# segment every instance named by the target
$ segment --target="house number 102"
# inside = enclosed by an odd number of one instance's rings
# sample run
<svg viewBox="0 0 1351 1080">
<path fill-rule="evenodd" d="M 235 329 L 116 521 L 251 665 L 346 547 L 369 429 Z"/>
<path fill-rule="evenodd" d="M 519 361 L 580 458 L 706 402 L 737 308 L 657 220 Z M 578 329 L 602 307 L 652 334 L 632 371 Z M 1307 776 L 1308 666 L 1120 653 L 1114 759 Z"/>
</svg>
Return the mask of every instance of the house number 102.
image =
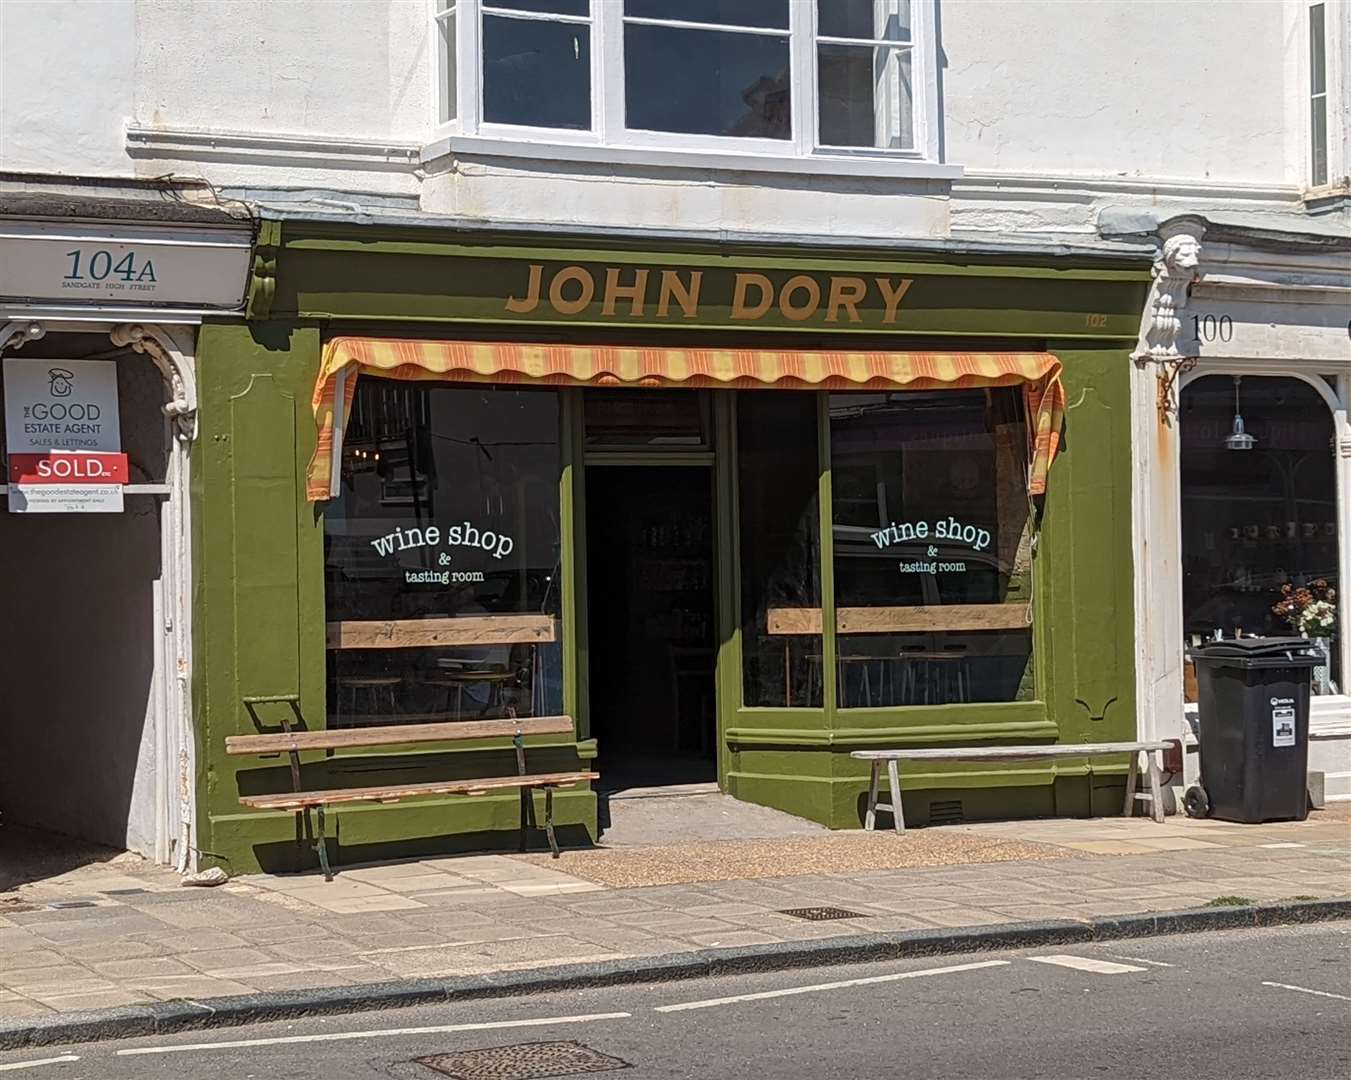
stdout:
<svg viewBox="0 0 1351 1080">
<path fill-rule="evenodd" d="M 153 262 L 147 258 L 138 265 L 135 252 L 129 252 L 114 264 L 114 253 L 104 249 L 95 250 L 85 262 L 86 251 L 77 249 L 64 254 L 71 260 L 69 271 L 63 280 L 74 281 L 90 280 L 101 281 L 114 274 L 124 282 L 157 282 Z"/>
<path fill-rule="evenodd" d="M 1194 339 L 1212 342 L 1216 340 L 1227 342 L 1231 341 L 1233 336 L 1233 321 L 1231 316 L 1227 315 L 1215 316 L 1210 314 L 1203 316 L 1193 315 L 1194 333 Z"/>
</svg>

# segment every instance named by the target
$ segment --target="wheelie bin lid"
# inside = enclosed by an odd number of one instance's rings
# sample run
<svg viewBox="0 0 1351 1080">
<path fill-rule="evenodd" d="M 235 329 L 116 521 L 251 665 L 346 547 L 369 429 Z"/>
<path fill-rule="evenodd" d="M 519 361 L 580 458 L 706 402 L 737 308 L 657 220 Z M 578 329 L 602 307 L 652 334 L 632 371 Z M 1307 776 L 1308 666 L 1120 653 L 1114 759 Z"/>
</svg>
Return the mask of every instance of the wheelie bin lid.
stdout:
<svg viewBox="0 0 1351 1080">
<path fill-rule="evenodd" d="M 1325 662 L 1322 653 L 1312 641 L 1303 637 L 1248 637 L 1214 642 L 1191 649 L 1188 654 L 1193 660 L 1225 666 L 1248 667 L 1290 667 L 1313 666 Z"/>
</svg>

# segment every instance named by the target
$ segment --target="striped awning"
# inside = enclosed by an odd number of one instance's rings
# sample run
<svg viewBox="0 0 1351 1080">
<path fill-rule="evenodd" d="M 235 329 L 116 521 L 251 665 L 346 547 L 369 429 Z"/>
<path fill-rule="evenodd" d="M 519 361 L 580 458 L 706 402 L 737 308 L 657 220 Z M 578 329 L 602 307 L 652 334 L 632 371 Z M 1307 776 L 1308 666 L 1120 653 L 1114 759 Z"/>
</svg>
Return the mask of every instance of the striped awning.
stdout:
<svg viewBox="0 0 1351 1080">
<path fill-rule="evenodd" d="M 1049 467 L 1058 449 L 1065 404 L 1060 361 L 1050 353 L 874 352 L 596 346 L 528 343 L 404 340 L 340 337 L 326 344 L 313 398 L 319 441 L 308 471 L 307 494 L 311 502 L 330 498 L 338 472 L 333 458 L 351 409 L 358 376 L 363 373 L 400 380 L 574 386 L 832 390 L 934 390 L 1021 386 L 1029 417 L 1029 493 L 1044 494 Z"/>
</svg>

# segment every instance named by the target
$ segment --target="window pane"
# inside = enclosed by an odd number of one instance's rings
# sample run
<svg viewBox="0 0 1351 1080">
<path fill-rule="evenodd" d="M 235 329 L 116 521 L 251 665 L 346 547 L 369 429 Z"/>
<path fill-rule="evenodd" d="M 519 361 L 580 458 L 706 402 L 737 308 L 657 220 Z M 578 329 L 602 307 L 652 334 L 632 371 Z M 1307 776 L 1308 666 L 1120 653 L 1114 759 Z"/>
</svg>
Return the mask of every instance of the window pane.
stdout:
<svg viewBox="0 0 1351 1080">
<path fill-rule="evenodd" d="M 1311 107 L 1311 184 L 1315 186 L 1326 185 L 1328 178 L 1327 108 L 1326 96 L 1312 100 Z"/>
<path fill-rule="evenodd" d="M 818 71 L 820 127 L 819 136 L 821 145 L 908 149 L 914 147 L 911 55 L 909 51 L 876 46 L 820 45 L 818 49 Z"/>
<path fill-rule="evenodd" d="M 529 12 L 584 16 L 589 15 L 589 0 L 485 0 L 483 5 L 485 9 L 505 9 Z"/>
<path fill-rule="evenodd" d="M 741 616 L 744 703 L 748 706 L 822 707 L 822 640 L 820 630 L 820 553 L 817 490 L 819 471 L 816 428 L 816 394 L 781 391 L 746 391 L 737 394 L 740 544 L 742 577 Z"/>
<path fill-rule="evenodd" d="M 1326 589 L 1338 591 L 1339 539 L 1333 415 L 1312 386 L 1293 378 L 1244 377 L 1238 385 L 1238 408 L 1256 445 L 1248 451 L 1227 450 L 1224 439 L 1232 433 L 1236 403 L 1233 377 L 1216 375 L 1196 380 L 1183 390 L 1181 401 L 1181 481 L 1184 631 L 1189 645 L 1216 637 L 1301 635 L 1328 638 L 1333 654 L 1332 669 L 1315 674 L 1315 693 L 1334 693 L 1344 685 L 1337 656 L 1339 632 L 1331 627 L 1339 597 L 1326 598 Z M 1310 604 L 1328 603 L 1304 615 Z M 1290 585 L 1290 598 L 1281 592 Z"/>
<path fill-rule="evenodd" d="M 708 445 L 705 422 L 707 398 L 703 392 L 688 390 L 588 390 L 584 396 L 585 424 L 585 442 L 588 447 L 624 447 L 643 446 L 655 448 L 696 449 Z"/>
<path fill-rule="evenodd" d="M 484 16 L 483 21 L 483 72 L 484 120 L 493 123 L 587 130 L 591 125 L 590 72 L 590 39 L 587 25 Z"/>
<path fill-rule="evenodd" d="M 818 33 L 822 36 L 905 42 L 911 41 L 911 17 L 909 0 L 817 0 Z"/>
<path fill-rule="evenodd" d="M 869 707 L 1020 700 L 1033 697 L 1030 618 L 1032 577 L 1024 410 L 1017 390 L 832 394 L 830 400 L 834 559 L 841 707 Z"/>
<path fill-rule="evenodd" d="M 789 139 L 791 135 L 788 38 L 756 34 L 667 28 L 643 24 L 630 24 L 625 27 L 626 126 L 631 129 L 720 136 Z"/>
<path fill-rule="evenodd" d="M 735 26 L 787 29 L 789 25 L 788 0 L 625 0 L 625 16 Z"/>
<path fill-rule="evenodd" d="M 438 46 L 441 51 L 441 58 L 438 115 L 440 123 L 448 123 L 457 117 L 456 60 L 456 16 L 453 6 L 445 5 L 442 10 L 449 12 L 437 19 L 439 38 Z M 438 0 L 443 6 L 447 0 Z"/>
<path fill-rule="evenodd" d="M 329 727 L 454 721 L 509 715 L 554 715 L 561 712 L 561 634 L 559 620 L 559 407 L 557 393 L 420 385 L 362 377 L 343 446 L 340 494 L 325 508 L 326 620 L 348 624 L 329 652 Z M 362 647 L 375 628 L 381 633 L 381 647 Z"/>
<path fill-rule="evenodd" d="M 1325 25 L 1325 5 L 1319 4 L 1309 8 L 1310 28 L 1310 95 L 1318 95 L 1326 92 Z"/>
</svg>

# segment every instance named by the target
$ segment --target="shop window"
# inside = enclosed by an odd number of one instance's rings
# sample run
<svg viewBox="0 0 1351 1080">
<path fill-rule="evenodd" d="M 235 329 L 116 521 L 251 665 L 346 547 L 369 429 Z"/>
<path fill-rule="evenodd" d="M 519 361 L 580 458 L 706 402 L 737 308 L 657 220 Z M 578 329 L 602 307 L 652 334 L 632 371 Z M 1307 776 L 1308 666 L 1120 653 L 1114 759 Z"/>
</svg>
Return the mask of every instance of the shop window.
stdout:
<svg viewBox="0 0 1351 1080">
<path fill-rule="evenodd" d="M 456 721 L 508 716 L 557 715 L 561 710 L 559 398 L 555 392 L 413 383 L 362 377 L 342 447 L 341 488 L 324 512 L 330 727 Z"/>
<path fill-rule="evenodd" d="M 1339 531 L 1333 416 L 1316 386 L 1297 378 L 1213 376 L 1200 378 L 1183 389 L 1180 406 L 1183 591 L 1184 633 L 1191 646 L 1216 638 L 1301 635 L 1321 640 L 1332 657 L 1330 666 L 1314 670 L 1314 692 L 1326 694 L 1345 690 L 1338 656 L 1340 633 Z M 1194 683 L 1187 679 L 1188 697 L 1194 701 Z"/>
<path fill-rule="evenodd" d="M 703 450 L 709 447 L 709 400 L 706 392 L 690 390 L 616 390 L 590 389 L 584 396 L 585 444 L 588 450 Z"/>
<path fill-rule="evenodd" d="M 882 153 L 931 159 L 937 155 L 936 122 L 922 108 L 936 97 L 933 0 L 434 0 L 439 81 L 438 121 L 448 132 L 633 147 L 727 150 L 783 155 Z"/>
<path fill-rule="evenodd" d="M 818 487 L 820 468 L 817 445 L 817 394 L 780 391 L 751 391 L 737 394 L 737 418 L 743 696 L 745 706 L 821 707 L 823 698 Z"/>
<path fill-rule="evenodd" d="M 1030 509 L 1027 494 L 1027 437 L 1022 400 L 1016 389 L 962 391 L 831 394 L 829 408 L 839 705 L 846 708 L 1012 701 L 1032 697 L 1031 628 L 1032 583 Z"/>
</svg>

